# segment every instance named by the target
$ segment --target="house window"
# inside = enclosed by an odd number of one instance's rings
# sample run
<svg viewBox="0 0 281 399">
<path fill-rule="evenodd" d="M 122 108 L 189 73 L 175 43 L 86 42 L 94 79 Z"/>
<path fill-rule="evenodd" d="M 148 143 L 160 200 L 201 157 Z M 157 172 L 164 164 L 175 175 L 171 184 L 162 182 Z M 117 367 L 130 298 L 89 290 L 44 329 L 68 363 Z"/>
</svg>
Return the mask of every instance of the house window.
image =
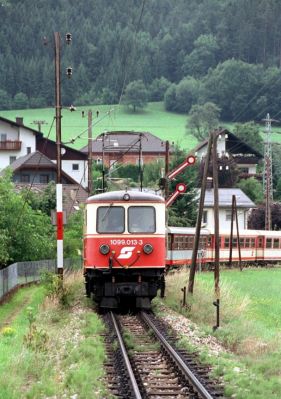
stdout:
<svg viewBox="0 0 281 399">
<path fill-rule="evenodd" d="M 30 175 L 26 174 L 22 174 L 20 177 L 20 181 L 24 183 L 29 183 L 30 181 Z"/>
<path fill-rule="evenodd" d="M 7 141 L 7 134 L 3 134 L 2 132 L 1 137 L 1 142 L 2 142 L 5 141 L 3 142 Z"/>
<path fill-rule="evenodd" d="M 208 211 L 204 210 L 203 213 L 203 223 L 207 223 L 208 219 Z"/>
<path fill-rule="evenodd" d="M 78 171 L 79 169 L 79 164 L 72 164 L 72 170 L 74 171 Z"/>
<path fill-rule="evenodd" d="M 26 150 L 27 148 L 27 154 L 30 154 L 31 152 L 31 147 L 27 147 Z"/>
<path fill-rule="evenodd" d="M 241 167 L 240 169 L 239 167 L 239 172 L 241 173 L 248 174 L 249 172 L 249 168 L 245 167 Z"/>
<path fill-rule="evenodd" d="M 40 174 L 40 183 L 45 184 L 47 184 L 49 181 L 49 175 L 47 174 Z"/>
<path fill-rule="evenodd" d="M 16 156 L 11 156 L 10 155 L 9 160 L 10 165 L 16 160 Z"/>
<path fill-rule="evenodd" d="M 226 211 L 225 216 L 225 220 L 227 221 L 231 221 L 231 211 Z"/>
</svg>

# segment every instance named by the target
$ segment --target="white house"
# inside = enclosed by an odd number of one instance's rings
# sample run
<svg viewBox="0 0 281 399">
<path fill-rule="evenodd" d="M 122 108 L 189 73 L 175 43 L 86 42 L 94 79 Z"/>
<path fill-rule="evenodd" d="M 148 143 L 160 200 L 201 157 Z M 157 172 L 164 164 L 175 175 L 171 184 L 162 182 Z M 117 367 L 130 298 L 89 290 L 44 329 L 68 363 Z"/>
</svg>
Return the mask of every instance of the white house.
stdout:
<svg viewBox="0 0 281 399">
<path fill-rule="evenodd" d="M 239 175 L 243 178 L 254 177 L 258 177 L 257 172 L 257 167 L 258 163 L 262 160 L 263 156 L 259 152 L 242 141 L 232 133 L 225 129 L 221 129 L 217 131 L 218 138 L 217 141 L 217 147 L 218 157 L 227 157 L 233 159 L 236 164 L 239 171 Z M 208 139 L 196 145 L 198 146 L 192 150 L 190 154 L 195 155 L 200 162 L 205 156 L 207 151 Z"/>
<path fill-rule="evenodd" d="M 56 144 L 55 142 L 44 137 L 42 133 L 23 125 L 23 118 L 16 118 L 16 122 L 0 117 L 0 170 L 1 170 L 12 164 L 17 159 L 33 152 L 38 151 L 45 155 L 51 160 L 56 163 Z M 88 186 L 87 155 L 68 146 L 62 145 L 62 154 L 61 158 L 62 164 L 62 170 L 66 173 L 79 184 L 80 184 L 85 188 Z"/>
<path fill-rule="evenodd" d="M 16 118 L 16 122 L 0 117 L 0 170 L 6 167 L 12 163 L 18 158 L 35 151 L 36 149 L 36 136 L 37 132 L 34 130 L 24 126 L 22 118 Z"/>
<path fill-rule="evenodd" d="M 221 188 L 218 190 L 219 198 L 219 219 L 220 229 L 223 231 L 230 231 L 231 227 L 232 198 L 233 194 L 236 196 L 236 200 L 238 219 L 238 225 L 241 230 L 247 229 L 247 223 L 249 211 L 252 208 L 256 206 L 249 198 L 241 189 L 235 188 Z M 205 194 L 205 198 L 203 212 L 202 227 L 210 229 L 212 232 L 214 229 L 214 189 L 207 189 Z M 235 223 L 234 229 L 236 229 L 236 225 Z"/>
</svg>

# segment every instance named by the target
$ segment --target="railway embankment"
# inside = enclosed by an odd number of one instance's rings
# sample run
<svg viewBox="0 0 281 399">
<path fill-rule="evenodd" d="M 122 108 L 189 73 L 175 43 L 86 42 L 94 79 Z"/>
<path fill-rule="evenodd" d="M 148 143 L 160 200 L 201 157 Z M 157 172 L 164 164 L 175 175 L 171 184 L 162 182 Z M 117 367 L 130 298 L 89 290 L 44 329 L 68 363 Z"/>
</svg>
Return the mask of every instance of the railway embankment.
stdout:
<svg viewBox="0 0 281 399">
<path fill-rule="evenodd" d="M 97 399 L 108 398 L 103 366 L 105 359 L 105 353 L 102 335 L 104 328 L 99 316 L 95 313 L 84 297 L 82 271 L 68 275 L 64 280 L 64 290 L 59 289 L 58 280 L 50 275 L 46 276 L 44 284 L 22 288 L 11 297 L 10 301 L 0 306 L 0 398 L 10 399 L 37 398 L 63 398 L 80 399 L 92 397 Z"/>
<path fill-rule="evenodd" d="M 221 318 L 220 327 L 214 332 L 213 327 L 216 323 L 216 311 L 213 304 L 214 298 L 214 277 L 212 273 L 197 273 L 193 298 L 187 298 L 188 306 L 182 306 L 183 293 L 181 289 L 188 284 L 188 272 L 175 273 L 167 278 L 166 298 L 162 300 L 158 299 L 155 304 L 155 311 L 176 333 L 180 345 L 196 352 L 202 361 L 211 364 L 213 375 L 221 378 L 224 383 L 226 396 L 244 399 L 275 398 L 280 398 L 281 386 L 280 369 L 281 343 L 281 324 L 279 316 L 281 309 L 281 296 L 279 285 L 281 274 L 281 268 L 257 268 L 259 269 L 227 270 L 222 272 L 220 286 Z"/>
<path fill-rule="evenodd" d="M 226 271 L 221 274 L 221 326 L 215 333 L 212 328 L 215 323 L 215 309 L 213 305 L 213 275 L 209 273 L 197 274 L 194 295 L 191 305 L 191 310 L 181 306 L 182 294 L 181 288 L 187 283 L 188 274 L 175 274 L 167 279 L 166 298 L 154 301 L 154 311 L 175 336 L 175 345 L 182 350 L 186 350 L 201 362 L 209 367 L 212 376 L 221 382 L 225 390 L 224 396 L 241 399 L 280 398 L 281 385 L 280 374 L 280 361 L 281 347 L 279 314 L 281 305 L 279 285 L 281 269 L 256 269 L 258 270 Z M 107 370 L 106 345 L 107 329 L 90 301 L 84 297 L 83 277 L 81 272 L 69 274 L 64 283 L 64 290 L 60 291 L 56 279 L 47 278 L 44 285 L 35 285 L 21 289 L 11 297 L 10 301 L 0 307 L 0 391 L 3 398 L 65 398 L 78 399 L 92 397 L 98 399 L 111 399 L 106 377 Z"/>
</svg>

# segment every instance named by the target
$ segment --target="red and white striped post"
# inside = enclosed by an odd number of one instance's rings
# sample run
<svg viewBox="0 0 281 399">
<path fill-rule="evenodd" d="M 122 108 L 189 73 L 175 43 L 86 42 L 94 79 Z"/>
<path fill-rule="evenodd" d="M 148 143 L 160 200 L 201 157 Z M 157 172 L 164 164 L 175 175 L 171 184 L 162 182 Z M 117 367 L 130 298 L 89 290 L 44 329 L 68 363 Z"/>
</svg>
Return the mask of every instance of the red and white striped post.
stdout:
<svg viewBox="0 0 281 399">
<path fill-rule="evenodd" d="M 57 210 L 56 208 L 57 214 L 57 271 L 58 275 L 63 276 L 63 211 L 62 190 L 62 184 L 56 184 L 56 202 Z"/>
<path fill-rule="evenodd" d="M 62 192 L 62 184 L 61 173 L 62 169 L 61 162 L 61 86 L 60 53 L 60 36 L 59 32 L 54 32 L 55 48 L 55 95 L 56 123 L 56 135 L 57 163 L 56 168 L 57 172 L 56 189 L 56 199 L 57 221 L 57 274 L 63 278 L 63 215 Z"/>
</svg>

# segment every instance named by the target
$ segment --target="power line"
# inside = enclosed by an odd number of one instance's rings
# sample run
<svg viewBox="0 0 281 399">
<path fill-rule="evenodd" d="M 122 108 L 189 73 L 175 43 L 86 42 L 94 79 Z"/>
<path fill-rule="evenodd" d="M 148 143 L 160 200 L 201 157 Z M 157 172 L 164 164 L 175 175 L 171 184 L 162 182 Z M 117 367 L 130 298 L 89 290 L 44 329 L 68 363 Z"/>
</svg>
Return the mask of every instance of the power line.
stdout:
<svg viewBox="0 0 281 399">
<path fill-rule="evenodd" d="M 108 116 L 110 116 L 112 112 L 116 110 L 116 108 L 120 106 L 125 89 L 126 82 L 127 80 L 128 62 L 129 54 L 134 48 L 134 42 L 133 42 L 130 49 L 125 53 L 124 60 L 124 76 L 121 91 L 119 98 L 118 104 L 111 109 L 101 118 L 96 122 L 93 122 L 92 127 L 93 127 L 99 123 Z M 140 13 L 136 27 L 135 33 L 134 36 L 134 41 L 139 30 L 143 14 L 145 3 L 146 0 L 142 0 L 142 3 Z M 79 134 L 68 142 L 64 142 L 63 144 L 74 144 L 77 139 L 81 137 L 84 133 L 88 131 L 88 127 Z"/>
</svg>

